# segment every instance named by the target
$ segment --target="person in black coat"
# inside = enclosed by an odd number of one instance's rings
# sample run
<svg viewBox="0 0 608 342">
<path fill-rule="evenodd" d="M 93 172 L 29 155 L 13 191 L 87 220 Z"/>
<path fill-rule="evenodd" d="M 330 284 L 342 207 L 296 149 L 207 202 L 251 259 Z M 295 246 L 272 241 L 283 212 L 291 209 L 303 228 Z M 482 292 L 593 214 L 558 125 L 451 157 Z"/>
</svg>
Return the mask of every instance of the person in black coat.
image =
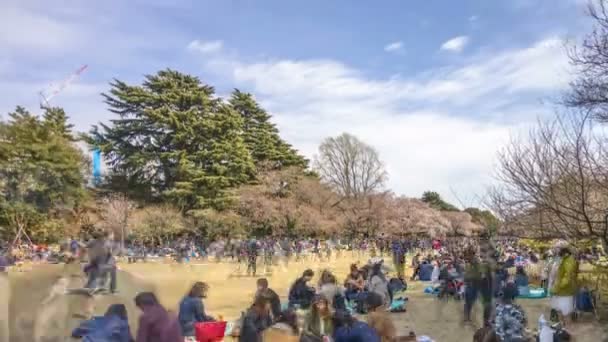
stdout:
<svg viewBox="0 0 608 342">
<path fill-rule="evenodd" d="M 239 342 L 263 342 L 262 335 L 263 331 L 269 328 L 272 324 L 272 319 L 270 313 L 270 304 L 269 299 L 262 295 L 262 296 L 257 296 L 253 305 L 247 312 L 243 314 L 241 327 L 239 337 Z"/>
<path fill-rule="evenodd" d="M 273 319 L 275 319 L 279 317 L 281 313 L 281 305 L 280 298 L 276 292 L 269 288 L 269 284 L 267 278 L 261 278 L 257 280 L 257 288 L 256 297 L 261 296 L 265 296 L 269 300 L 271 307 L 271 311 Z"/>
<path fill-rule="evenodd" d="M 288 301 L 289 299 L 289 307 L 299 306 L 300 308 L 305 309 L 309 308 L 312 302 L 312 300 L 315 294 L 315 289 L 311 287 L 306 283 L 313 279 L 314 273 L 312 270 L 308 269 L 303 272 L 302 277 L 298 278 L 292 286 L 289 292 Z"/>
</svg>

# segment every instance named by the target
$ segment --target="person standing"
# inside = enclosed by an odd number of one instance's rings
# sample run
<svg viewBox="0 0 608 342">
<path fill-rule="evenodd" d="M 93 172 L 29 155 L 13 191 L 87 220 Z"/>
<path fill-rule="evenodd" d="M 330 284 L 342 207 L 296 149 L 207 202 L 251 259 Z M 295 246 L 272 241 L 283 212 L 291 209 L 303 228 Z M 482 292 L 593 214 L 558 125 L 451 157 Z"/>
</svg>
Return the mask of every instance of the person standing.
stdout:
<svg viewBox="0 0 608 342">
<path fill-rule="evenodd" d="M 398 279 L 405 280 L 405 250 L 402 241 L 398 240 L 393 240 L 392 244 L 393 260 L 394 266 L 396 270 Z"/>
<path fill-rule="evenodd" d="M 246 252 L 247 256 L 247 274 L 255 276 L 256 275 L 257 267 L 257 259 L 259 251 L 259 247 L 258 243 L 255 239 L 251 239 L 248 244 Z"/>
<path fill-rule="evenodd" d="M 89 262 L 85 267 L 85 272 L 88 276 L 88 279 L 85 288 L 93 289 L 99 287 L 98 280 L 102 274 L 108 259 L 108 254 L 111 253 L 107 247 L 106 240 L 107 232 L 98 232 L 93 233 L 93 238 L 87 246 L 87 250 Z"/>
<path fill-rule="evenodd" d="M 561 321 L 565 323 L 566 317 L 574 312 L 574 298 L 577 288 L 576 282 L 578 270 L 578 263 L 568 247 L 562 247 L 559 253 L 561 260 L 557 272 L 556 278 L 551 291 L 552 296 L 551 301 L 551 308 L 561 315 Z"/>
</svg>

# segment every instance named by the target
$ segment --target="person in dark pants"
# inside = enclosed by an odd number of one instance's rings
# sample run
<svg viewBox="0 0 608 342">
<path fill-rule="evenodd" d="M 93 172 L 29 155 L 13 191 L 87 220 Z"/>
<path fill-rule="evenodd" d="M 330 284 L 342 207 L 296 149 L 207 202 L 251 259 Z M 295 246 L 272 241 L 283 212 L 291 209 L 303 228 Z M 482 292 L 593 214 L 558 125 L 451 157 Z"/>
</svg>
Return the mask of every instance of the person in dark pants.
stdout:
<svg viewBox="0 0 608 342">
<path fill-rule="evenodd" d="M 117 273 L 116 261 L 112 254 L 113 253 L 108 253 L 106 261 L 103 266 L 100 267 L 100 278 L 105 280 L 109 274 L 110 280 L 110 285 L 109 289 L 111 293 L 116 293 L 117 280 L 116 279 L 116 271 Z M 103 288 L 107 284 L 104 280 Z"/>
<path fill-rule="evenodd" d="M 247 249 L 247 274 L 255 276 L 256 275 L 257 267 L 257 260 L 259 249 L 258 243 L 256 240 L 252 239 L 248 244 Z"/>
<path fill-rule="evenodd" d="M 105 268 L 107 257 L 109 253 L 105 240 L 108 234 L 105 232 L 96 232 L 93 236 L 92 241 L 88 245 L 88 252 L 89 264 L 85 266 L 84 272 L 88 274 L 88 279 L 85 288 L 95 288 L 99 287 L 98 278 L 102 275 Z"/>
<path fill-rule="evenodd" d="M 394 266 L 396 270 L 398 278 L 404 280 L 405 274 L 405 254 L 406 252 L 403 245 L 402 241 L 398 240 L 394 240 L 392 243 L 393 260 Z"/>
<path fill-rule="evenodd" d="M 489 322 L 492 312 L 493 284 L 492 269 L 489 262 L 480 263 L 476 256 L 474 254 L 466 257 L 469 259 L 469 266 L 465 272 L 464 281 L 465 285 L 464 302 L 464 318 L 465 322 L 471 322 L 471 311 L 474 304 L 480 296 L 483 307 L 484 322 Z"/>
</svg>

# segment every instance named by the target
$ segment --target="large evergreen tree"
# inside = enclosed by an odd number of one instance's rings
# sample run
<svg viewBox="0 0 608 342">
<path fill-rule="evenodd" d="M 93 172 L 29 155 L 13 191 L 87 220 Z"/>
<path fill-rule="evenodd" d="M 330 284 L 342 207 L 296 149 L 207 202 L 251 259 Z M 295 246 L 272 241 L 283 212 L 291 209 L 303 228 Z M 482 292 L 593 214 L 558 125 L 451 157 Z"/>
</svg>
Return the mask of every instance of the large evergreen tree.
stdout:
<svg viewBox="0 0 608 342">
<path fill-rule="evenodd" d="M 103 95 L 110 111 L 119 115 L 108 125 L 94 126 L 89 137 L 89 143 L 100 148 L 115 175 L 123 179 L 125 185 L 156 198 L 162 196 L 173 199 L 183 211 L 207 207 L 223 207 L 229 199 L 227 189 L 247 181 L 254 176 L 254 164 L 242 139 L 243 120 L 231 107 L 216 97 L 212 87 L 202 84 L 199 78 L 168 69 L 146 77 L 143 85 L 133 86 L 118 80 L 112 81 L 110 93 Z"/>
<path fill-rule="evenodd" d="M 74 140 L 72 129 L 73 129 L 73 124 L 68 123 L 68 117 L 63 109 L 59 107 L 46 107 L 43 116 L 44 123 L 48 126 L 48 128 L 56 132 L 61 135 L 66 139 L 72 141 Z"/>
<path fill-rule="evenodd" d="M 7 237 L 15 233 L 18 228 L 30 229 L 50 227 L 55 213 L 71 208 L 79 202 L 85 195 L 84 187 L 85 183 L 84 170 L 86 162 L 82 153 L 72 142 L 73 138 L 66 129 L 68 125 L 64 110 L 56 109 L 63 114 L 64 121 L 62 125 L 52 116 L 45 115 L 42 120 L 21 107 L 17 107 L 14 113 L 9 113 L 9 121 L 0 122 L 0 225 L 5 227 L 3 236 Z M 33 234 L 35 239 L 48 240 L 57 237 L 58 231 L 54 235 L 44 231 Z M 59 229 L 61 225 L 53 225 L 53 227 Z"/>
<path fill-rule="evenodd" d="M 439 193 L 432 191 L 425 191 L 422 196 L 421 200 L 429 205 L 434 208 L 441 211 L 459 211 L 457 207 L 447 202 L 441 197 Z"/>
<path fill-rule="evenodd" d="M 229 102 L 236 112 L 243 118 L 244 138 L 245 143 L 258 167 L 265 165 L 269 165 L 273 168 L 278 169 L 292 166 L 296 166 L 304 168 L 308 167 L 308 161 L 280 137 L 279 132 L 275 125 L 270 121 L 271 117 L 255 100 L 251 94 L 242 92 L 237 89 L 231 95 Z"/>
</svg>

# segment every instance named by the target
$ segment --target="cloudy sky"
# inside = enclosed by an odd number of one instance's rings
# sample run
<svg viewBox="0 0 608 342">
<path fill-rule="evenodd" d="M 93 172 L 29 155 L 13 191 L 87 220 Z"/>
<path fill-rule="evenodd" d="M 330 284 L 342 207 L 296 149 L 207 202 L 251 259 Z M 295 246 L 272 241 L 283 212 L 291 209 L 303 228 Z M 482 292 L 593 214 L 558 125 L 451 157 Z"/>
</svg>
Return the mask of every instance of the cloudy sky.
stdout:
<svg viewBox="0 0 608 342">
<path fill-rule="evenodd" d="M 196 75 L 216 88 L 219 95 L 227 94 L 234 88 L 252 92 L 274 116 L 284 138 L 311 158 L 322 138 L 349 131 L 378 149 L 390 173 L 389 187 L 398 193 L 416 197 L 430 188 L 455 201 L 457 196 L 464 205 L 476 204 L 492 178 L 496 151 L 513 135 L 523 131 L 539 117 L 552 113 L 555 101 L 572 76 L 564 49 L 564 41 L 576 42 L 590 27 L 583 0 L 537 0 L 381 1 L 319 0 L 297 1 L 271 0 L 134 0 L 83 1 L 3 0 L 0 6 L 0 112 L 3 116 L 18 104 L 38 112 L 38 92 L 63 79 L 84 63 L 89 66 L 80 78 L 52 100 L 53 105 L 65 107 L 78 130 L 85 131 L 94 123 L 111 119 L 98 94 L 108 89 L 108 82 L 114 77 L 134 84 L 142 82 L 143 75 L 168 67 Z"/>
</svg>

